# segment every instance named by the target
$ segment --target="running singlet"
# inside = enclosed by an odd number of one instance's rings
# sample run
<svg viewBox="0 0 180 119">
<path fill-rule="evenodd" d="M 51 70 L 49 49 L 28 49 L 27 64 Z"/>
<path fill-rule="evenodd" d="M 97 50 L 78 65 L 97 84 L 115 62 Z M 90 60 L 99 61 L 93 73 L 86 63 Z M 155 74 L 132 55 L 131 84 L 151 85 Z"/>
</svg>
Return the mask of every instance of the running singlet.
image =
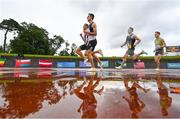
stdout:
<svg viewBox="0 0 180 119">
<path fill-rule="evenodd" d="M 89 38 L 88 40 L 89 36 L 86 34 L 84 34 L 83 37 L 83 39 L 86 45 L 89 41 Z M 88 32 L 89 32 L 89 29 L 85 30 Z"/>
<path fill-rule="evenodd" d="M 136 40 L 135 39 L 133 33 L 132 35 L 128 35 L 126 38 L 127 45 L 128 49 L 134 48 L 134 44 Z"/>
<path fill-rule="evenodd" d="M 88 38 L 89 41 L 96 40 L 96 36 L 92 35 L 89 35 Z M 94 32 L 93 29 L 92 24 L 93 24 L 92 22 L 89 26 L 89 30 L 90 32 Z"/>
<path fill-rule="evenodd" d="M 160 49 L 164 49 L 162 47 L 164 43 L 164 41 L 162 39 L 158 38 L 156 38 L 155 41 L 155 48 L 156 50 Z"/>
</svg>

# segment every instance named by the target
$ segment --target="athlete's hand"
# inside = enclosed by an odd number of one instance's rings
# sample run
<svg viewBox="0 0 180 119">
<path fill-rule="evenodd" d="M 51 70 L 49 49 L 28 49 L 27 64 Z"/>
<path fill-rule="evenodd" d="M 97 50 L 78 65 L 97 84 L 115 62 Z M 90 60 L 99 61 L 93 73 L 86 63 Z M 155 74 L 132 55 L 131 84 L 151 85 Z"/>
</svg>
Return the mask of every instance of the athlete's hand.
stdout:
<svg viewBox="0 0 180 119">
<path fill-rule="evenodd" d="M 82 33 L 80 33 L 80 36 L 82 36 Z"/>
<path fill-rule="evenodd" d="M 123 48 L 123 45 L 119 46 L 122 48 Z"/>
<path fill-rule="evenodd" d="M 85 34 L 89 34 L 89 32 L 88 31 L 84 31 Z"/>
<path fill-rule="evenodd" d="M 77 112 L 81 112 L 80 108 L 79 110 L 78 108 Z"/>
</svg>

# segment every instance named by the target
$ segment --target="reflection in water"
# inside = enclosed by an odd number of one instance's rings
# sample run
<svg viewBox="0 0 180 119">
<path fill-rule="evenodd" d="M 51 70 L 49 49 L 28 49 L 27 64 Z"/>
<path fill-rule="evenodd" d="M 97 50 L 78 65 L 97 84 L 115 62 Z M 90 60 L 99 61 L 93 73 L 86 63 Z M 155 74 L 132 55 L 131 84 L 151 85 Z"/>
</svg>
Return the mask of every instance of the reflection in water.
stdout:
<svg viewBox="0 0 180 119">
<path fill-rule="evenodd" d="M 39 111 L 42 107 L 42 103 L 43 101 L 47 101 L 50 104 L 55 104 L 59 101 L 61 96 L 57 93 L 57 91 L 54 87 L 52 82 L 36 83 L 27 83 L 18 82 L 10 84 L 5 84 L 1 85 L 2 94 L 2 98 L 4 98 L 5 102 L 4 101 L 3 107 L 0 108 L 0 112 L 1 118 L 11 117 L 16 118 L 14 117 L 18 117 L 22 118 L 25 117 L 31 113 L 33 113 Z"/>
<path fill-rule="evenodd" d="M 160 74 L 161 73 L 157 72 L 156 77 L 156 81 L 158 89 L 157 93 L 159 94 L 159 100 L 161 109 L 161 113 L 163 116 L 167 116 L 168 114 L 168 113 L 167 109 L 171 106 L 172 102 L 172 98 L 168 95 L 168 89 L 167 88 L 163 83 L 161 79 Z"/>
<path fill-rule="evenodd" d="M 77 85 L 77 78 L 75 78 L 75 76 L 71 78 L 61 78 L 58 80 L 52 81 L 54 80 L 50 80 L 42 82 L 23 82 L 22 79 L 15 80 L 15 82 L 13 83 L 5 83 L 1 84 L 1 89 L 2 94 L 1 98 L 4 99 L 3 106 L 0 107 L 0 117 L 3 118 L 18 118 L 16 117 L 22 118 L 39 111 L 39 110 L 43 108 L 43 104 L 46 103 L 50 105 L 52 105 L 58 103 L 62 98 L 65 99 L 68 94 L 71 95 L 75 94 L 77 96 L 81 99 L 83 100 L 83 102 L 79 108 L 78 111 L 79 113 L 82 109 L 82 113 L 83 111 L 82 117 L 96 117 L 97 115 L 96 109 L 97 101 L 94 95 L 94 93 L 101 95 L 102 92 L 104 88 L 103 86 L 102 88 L 97 90 L 95 89 L 98 85 L 102 77 L 97 77 L 97 73 L 90 73 L 90 76 L 84 76 L 84 81 L 81 85 Z M 47 76 L 44 72 L 49 70 L 43 70 L 43 78 L 46 76 L 49 78 L 50 76 L 48 71 L 48 75 Z M 38 74 L 38 76 L 42 76 L 39 73 Z M 80 77 L 79 80 L 83 80 Z M 83 88 L 83 94 L 81 91 Z M 67 79 L 68 80 L 63 80 L 63 79 Z"/>
<path fill-rule="evenodd" d="M 138 118 L 138 113 L 142 111 L 142 110 L 145 106 L 144 102 L 140 99 L 139 98 L 137 92 L 137 88 L 141 90 L 145 93 L 146 93 L 151 89 L 146 89 L 140 86 L 137 82 L 133 82 L 132 86 L 130 88 L 128 84 L 129 80 L 128 79 L 124 79 L 124 85 L 129 94 L 129 98 L 128 98 L 124 96 L 123 95 L 123 99 L 124 99 L 128 102 L 130 110 L 132 111 L 131 117 L 134 118 Z"/>
<path fill-rule="evenodd" d="M 102 77 L 98 78 L 95 79 L 95 75 L 92 75 L 89 80 L 85 79 L 87 80 L 83 82 L 82 85 L 81 85 L 75 89 L 74 88 L 75 95 L 83 101 L 78 109 L 78 112 L 81 112 L 82 110 L 82 118 L 96 118 L 97 116 L 96 108 L 97 106 L 97 101 L 94 95 L 94 93 L 98 93 L 100 95 L 104 88 L 103 86 L 101 89 L 97 90 L 95 89 L 98 85 L 100 81 L 101 79 L 102 81 Z M 94 84 L 94 80 L 96 80 L 96 81 Z M 87 84 L 87 86 L 84 85 Z M 82 90 L 83 88 L 83 92 Z"/>
<path fill-rule="evenodd" d="M 41 117 L 49 117 L 53 118 L 58 117 L 79 118 L 77 117 L 88 118 L 102 118 L 107 117 L 112 118 L 133 117 L 131 118 L 158 117 L 180 117 L 180 103 L 177 101 L 180 95 L 173 93 L 169 93 L 170 86 L 167 85 L 171 79 L 177 88 L 180 84 L 178 76 L 175 80 L 172 75 L 167 76 L 167 71 L 158 72 L 137 70 L 131 70 L 111 71 L 99 72 L 73 71 L 66 71 L 51 69 L 31 69 L 27 70 L 23 69 L 14 69 L 11 71 L 1 71 L 4 78 L 0 78 L 0 118 L 8 118 Z"/>
</svg>

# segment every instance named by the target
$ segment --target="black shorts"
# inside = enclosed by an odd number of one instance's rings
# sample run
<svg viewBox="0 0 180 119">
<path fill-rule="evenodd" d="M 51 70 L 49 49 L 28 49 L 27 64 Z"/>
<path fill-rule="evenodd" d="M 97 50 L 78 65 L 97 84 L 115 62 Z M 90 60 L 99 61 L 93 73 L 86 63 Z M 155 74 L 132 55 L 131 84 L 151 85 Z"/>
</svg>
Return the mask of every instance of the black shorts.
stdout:
<svg viewBox="0 0 180 119">
<path fill-rule="evenodd" d="M 82 50 L 86 50 L 87 45 L 85 44 L 82 45 L 78 47 Z"/>
<path fill-rule="evenodd" d="M 132 56 L 134 55 L 135 48 L 133 47 L 134 48 L 129 48 L 126 52 L 127 55 Z"/>
<path fill-rule="evenodd" d="M 159 49 L 155 51 L 155 56 L 162 55 L 164 54 L 164 50 L 163 49 Z"/>
<path fill-rule="evenodd" d="M 81 45 L 79 48 L 82 50 L 89 50 L 90 48 L 91 51 L 95 51 L 94 50 L 97 44 L 97 40 L 96 39 L 91 41 L 90 41 L 86 44 Z"/>
</svg>

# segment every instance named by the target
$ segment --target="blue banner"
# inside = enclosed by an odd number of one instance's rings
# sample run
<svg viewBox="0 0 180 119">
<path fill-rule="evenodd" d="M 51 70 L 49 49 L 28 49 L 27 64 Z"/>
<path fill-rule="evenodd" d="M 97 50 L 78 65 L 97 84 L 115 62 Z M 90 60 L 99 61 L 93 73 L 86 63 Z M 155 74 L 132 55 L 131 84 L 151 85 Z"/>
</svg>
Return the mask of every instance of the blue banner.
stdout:
<svg viewBox="0 0 180 119">
<path fill-rule="evenodd" d="M 79 76 L 84 77 L 86 76 L 86 71 L 80 71 L 79 74 Z"/>
<path fill-rule="evenodd" d="M 167 64 L 168 68 L 171 68 L 174 69 L 172 68 L 176 69 L 180 69 L 180 63 L 169 63 Z"/>
<path fill-rule="evenodd" d="M 86 67 L 91 67 L 91 66 L 90 62 L 83 63 L 85 62 L 81 61 L 79 63 L 79 67 L 83 68 Z"/>
<path fill-rule="evenodd" d="M 75 62 L 57 62 L 57 68 L 75 68 L 76 66 Z"/>
<path fill-rule="evenodd" d="M 21 64 L 20 67 L 30 67 L 30 64 Z"/>
<path fill-rule="evenodd" d="M 104 68 L 108 68 L 109 66 L 109 61 L 101 61 L 103 65 Z M 98 65 L 99 67 L 99 64 Z"/>
</svg>

